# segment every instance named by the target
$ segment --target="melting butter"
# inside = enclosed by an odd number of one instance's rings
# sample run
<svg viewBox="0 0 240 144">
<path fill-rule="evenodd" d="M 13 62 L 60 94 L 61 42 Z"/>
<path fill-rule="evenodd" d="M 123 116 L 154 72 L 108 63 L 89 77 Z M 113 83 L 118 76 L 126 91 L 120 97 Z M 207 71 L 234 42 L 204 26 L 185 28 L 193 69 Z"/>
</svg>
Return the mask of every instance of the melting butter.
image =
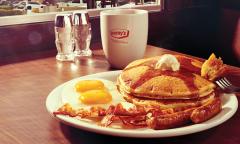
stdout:
<svg viewBox="0 0 240 144">
<path fill-rule="evenodd" d="M 176 57 L 173 55 L 169 54 L 165 54 L 163 55 L 162 55 L 160 59 L 158 61 L 155 66 L 155 69 L 167 70 L 178 71 L 180 68 L 180 64 Z"/>
</svg>

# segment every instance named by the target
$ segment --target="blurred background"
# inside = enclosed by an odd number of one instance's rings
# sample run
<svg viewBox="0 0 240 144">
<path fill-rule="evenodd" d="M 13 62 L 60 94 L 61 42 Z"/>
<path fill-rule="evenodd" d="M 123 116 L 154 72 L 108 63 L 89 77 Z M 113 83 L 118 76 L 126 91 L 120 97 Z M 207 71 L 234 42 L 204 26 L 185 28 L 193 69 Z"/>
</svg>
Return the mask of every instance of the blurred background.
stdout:
<svg viewBox="0 0 240 144">
<path fill-rule="evenodd" d="M 112 7 L 122 7 L 138 5 L 160 4 L 164 9 L 160 11 L 149 13 L 149 27 L 148 44 L 176 51 L 203 58 L 208 58 L 211 53 L 214 53 L 223 59 L 224 63 L 240 67 L 240 0 L 164 0 L 160 2 L 160 0 L 70 0 L 34 0 L 30 1 L 14 0 L 0 0 L 0 16 L 7 17 L 13 15 L 36 15 L 40 13 L 63 11 L 68 11 L 86 9 L 96 9 Z M 4 26 L 0 26 L 0 48 L 0 61 L 7 57 L 39 51 L 55 50 L 54 35 L 54 25 L 53 21 L 43 22 Z M 92 44 L 101 42 L 99 23 L 99 17 L 92 17 L 91 19 L 93 35 Z"/>
</svg>

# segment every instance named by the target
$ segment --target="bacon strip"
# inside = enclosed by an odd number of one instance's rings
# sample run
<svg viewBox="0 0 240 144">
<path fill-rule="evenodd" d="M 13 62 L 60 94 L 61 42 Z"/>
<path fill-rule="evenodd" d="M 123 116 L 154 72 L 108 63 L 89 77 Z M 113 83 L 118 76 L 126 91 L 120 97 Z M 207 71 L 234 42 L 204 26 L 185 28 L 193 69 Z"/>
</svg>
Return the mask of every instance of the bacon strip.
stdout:
<svg viewBox="0 0 240 144">
<path fill-rule="evenodd" d="M 106 127 L 110 125 L 114 120 L 115 115 L 114 117 L 114 115 L 108 115 L 104 116 L 100 123 L 100 126 Z"/>
<path fill-rule="evenodd" d="M 146 127 L 147 125 L 146 121 L 146 117 L 145 115 L 142 115 L 138 116 L 124 116 L 126 117 L 122 116 L 119 116 L 119 117 L 122 121 L 124 125 L 130 126 L 135 128 L 138 127 Z"/>
<path fill-rule="evenodd" d="M 97 117 L 101 116 L 106 115 L 106 110 L 100 107 L 93 107 L 89 110 L 88 110 L 81 108 L 83 109 L 74 110 L 71 106 L 71 105 L 67 103 L 65 104 L 56 111 L 54 112 L 53 113 L 54 116 L 59 115 L 67 115 L 71 117 L 77 117 L 77 116 L 81 118 L 92 117 Z"/>
<path fill-rule="evenodd" d="M 137 116 L 146 114 L 146 112 L 144 108 L 142 107 L 137 107 L 126 109 L 125 109 L 121 103 L 119 104 L 117 104 L 114 111 L 114 115 L 123 116 Z"/>
</svg>

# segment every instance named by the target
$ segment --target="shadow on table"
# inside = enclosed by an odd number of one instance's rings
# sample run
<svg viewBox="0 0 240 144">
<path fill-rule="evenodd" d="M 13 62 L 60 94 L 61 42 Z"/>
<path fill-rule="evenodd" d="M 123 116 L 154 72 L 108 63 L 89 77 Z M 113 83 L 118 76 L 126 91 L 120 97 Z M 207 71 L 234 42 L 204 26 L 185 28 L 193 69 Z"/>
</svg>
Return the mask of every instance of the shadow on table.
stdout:
<svg viewBox="0 0 240 144">
<path fill-rule="evenodd" d="M 214 134 L 217 129 L 217 127 L 206 131 L 189 135 L 176 137 L 166 138 L 136 138 L 118 137 L 105 135 L 84 131 L 67 125 L 60 123 L 60 127 L 66 139 L 72 144 L 93 144 L 97 143 L 106 144 L 161 144 L 159 143 L 166 144 L 171 144 L 175 143 L 180 144 L 190 144 L 194 143 L 195 144 L 205 143 L 210 143 L 214 142 L 213 139 L 209 141 L 208 137 L 209 138 Z"/>
</svg>

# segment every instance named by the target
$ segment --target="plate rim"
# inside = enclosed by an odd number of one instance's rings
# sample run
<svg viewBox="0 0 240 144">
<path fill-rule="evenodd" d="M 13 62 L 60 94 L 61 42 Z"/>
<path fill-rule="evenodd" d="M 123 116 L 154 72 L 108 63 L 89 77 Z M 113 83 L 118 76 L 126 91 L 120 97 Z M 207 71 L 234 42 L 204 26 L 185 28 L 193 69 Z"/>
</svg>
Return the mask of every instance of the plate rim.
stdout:
<svg viewBox="0 0 240 144">
<path fill-rule="evenodd" d="M 226 95 L 231 95 L 229 101 L 233 102 L 232 109 L 225 117 L 216 121 L 214 121 L 211 119 L 205 122 L 198 124 L 193 124 L 189 126 L 185 126 L 177 128 L 162 130 L 158 130 L 146 129 L 149 131 L 141 131 L 133 129 L 133 130 L 120 129 L 116 129 L 107 127 L 103 127 L 95 125 L 89 124 L 80 120 L 66 116 L 58 115 L 59 116 L 54 116 L 52 112 L 54 111 L 52 107 L 51 108 L 52 100 L 55 97 L 53 96 L 58 97 L 56 93 L 60 93 L 63 87 L 68 83 L 77 79 L 94 78 L 98 78 L 107 77 L 104 75 L 113 75 L 117 76 L 121 73 L 121 70 L 111 71 L 97 73 L 83 76 L 72 79 L 66 82 L 59 85 L 50 92 L 46 99 L 46 103 L 45 103 L 48 113 L 53 117 L 63 123 L 70 126 L 84 130 L 101 134 L 116 136 L 124 137 L 145 138 L 154 138 L 167 137 L 171 137 L 185 135 L 191 134 L 203 131 L 217 126 L 223 123 L 229 119 L 236 113 L 238 106 L 238 102 L 237 98 L 235 94 L 223 94 Z M 209 125 L 208 121 L 212 121 L 214 122 Z M 185 132 L 181 132 L 184 131 L 181 129 L 185 129 Z"/>
</svg>

